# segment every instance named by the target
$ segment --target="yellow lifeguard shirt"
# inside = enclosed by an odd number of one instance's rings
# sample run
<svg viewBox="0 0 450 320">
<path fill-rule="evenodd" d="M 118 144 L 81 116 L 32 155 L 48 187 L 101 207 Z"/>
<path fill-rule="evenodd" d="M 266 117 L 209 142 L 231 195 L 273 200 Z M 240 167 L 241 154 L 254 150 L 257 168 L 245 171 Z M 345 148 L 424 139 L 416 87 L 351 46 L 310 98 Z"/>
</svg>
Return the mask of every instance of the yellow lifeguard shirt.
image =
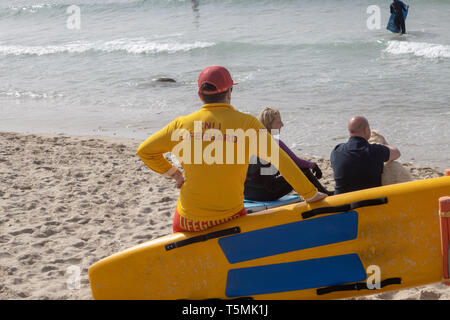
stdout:
<svg viewBox="0 0 450 320">
<path fill-rule="evenodd" d="M 258 119 L 251 115 L 237 111 L 231 105 L 223 103 L 204 104 L 201 109 L 189 115 L 177 118 L 165 127 L 150 137 L 139 146 L 137 154 L 150 169 L 162 175 L 173 170 L 172 164 L 164 158 L 164 154 L 171 151 L 180 162 L 184 170 L 185 181 L 181 189 L 177 204 L 177 210 L 180 215 L 188 219 L 200 221 L 218 220 L 227 218 L 244 209 L 244 184 L 251 154 L 274 164 L 286 180 L 300 196 L 306 199 L 313 197 L 318 191 L 315 187 L 285 152 L 278 145 Z M 273 162 L 272 152 L 278 152 L 278 166 Z"/>
</svg>

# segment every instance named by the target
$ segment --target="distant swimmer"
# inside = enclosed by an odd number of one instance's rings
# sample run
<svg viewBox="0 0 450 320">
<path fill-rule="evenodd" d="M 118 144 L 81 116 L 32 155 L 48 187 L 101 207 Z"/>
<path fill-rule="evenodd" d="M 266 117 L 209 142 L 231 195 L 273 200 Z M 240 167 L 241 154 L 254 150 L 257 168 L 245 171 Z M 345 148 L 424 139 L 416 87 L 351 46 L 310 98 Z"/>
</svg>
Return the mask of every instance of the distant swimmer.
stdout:
<svg viewBox="0 0 450 320">
<path fill-rule="evenodd" d="M 408 5 L 403 2 L 399 0 L 393 0 L 393 1 L 390 6 L 390 13 L 395 15 L 394 16 L 394 22 L 397 29 L 399 33 L 406 34 L 405 17 L 403 11 L 407 11 L 409 9 L 409 5 Z"/>
<path fill-rule="evenodd" d="M 194 12 L 198 12 L 199 10 L 199 0 L 191 0 L 192 6 L 192 8 Z"/>
</svg>

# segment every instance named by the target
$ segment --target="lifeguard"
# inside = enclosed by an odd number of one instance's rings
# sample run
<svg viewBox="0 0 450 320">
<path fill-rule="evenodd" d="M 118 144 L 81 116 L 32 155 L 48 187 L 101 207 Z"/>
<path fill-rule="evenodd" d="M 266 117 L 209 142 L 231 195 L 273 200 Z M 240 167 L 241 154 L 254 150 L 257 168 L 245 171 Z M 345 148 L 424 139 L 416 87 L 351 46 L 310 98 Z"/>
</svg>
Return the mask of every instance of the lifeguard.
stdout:
<svg viewBox="0 0 450 320">
<path fill-rule="evenodd" d="M 254 116 L 240 112 L 230 105 L 232 88 L 234 83 L 228 70 L 220 66 L 210 66 L 203 70 L 198 78 L 199 96 L 204 103 L 200 110 L 186 116 L 179 117 L 150 137 L 139 146 L 137 153 L 142 160 L 151 170 L 175 179 L 177 183 L 177 187 L 181 189 L 174 216 L 173 231 L 201 231 L 216 225 L 246 214 L 243 201 L 244 197 L 244 183 L 251 153 L 270 162 L 270 155 L 276 154 L 278 158 L 278 170 L 293 187 L 295 191 L 309 202 L 319 201 L 327 196 L 322 193 L 318 192 L 287 154 L 279 148 L 265 128 Z M 226 137 L 227 131 L 244 132 L 245 148 L 238 148 L 239 143 L 232 143 L 233 158 L 245 159 L 244 163 L 225 161 L 231 150 L 226 148 L 227 143 L 223 143 L 222 162 L 200 161 L 180 162 L 184 170 L 184 174 L 163 157 L 164 153 L 173 151 L 179 143 L 188 143 L 175 132 L 187 132 L 194 133 L 195 129 L 204 129 Z M 194 158 L 199 155 L 208 154 L 208 150 L 212 152 L 211 156 L 217 157 L 217 150 L 211 151 L 211 145 L 222 139 L 203 139 L 198 145 L 195 138 L 190 140 L 190 155 Z M 255 142 L 247 136 L 253 129 L 255 133 Z M 175 152 L 179 160 L 183 158 L 179 153 Z M 245 157 L 237 153 L 245 151 Z"/>
</svg>

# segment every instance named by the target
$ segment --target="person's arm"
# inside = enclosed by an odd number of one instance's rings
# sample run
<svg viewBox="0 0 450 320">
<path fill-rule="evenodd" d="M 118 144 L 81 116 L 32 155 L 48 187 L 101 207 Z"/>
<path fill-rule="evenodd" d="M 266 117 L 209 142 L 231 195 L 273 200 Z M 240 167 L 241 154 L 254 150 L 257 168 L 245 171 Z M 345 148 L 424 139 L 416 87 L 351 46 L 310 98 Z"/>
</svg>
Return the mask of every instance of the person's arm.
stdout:
<svg viewBox="0 0 450 320">
<path fill-rule="evenodd" d="M 389 153 L 389 158 L 387 162 L 388 163 L 389 163 L 393 161 L 398 159 L 401 155 L 400 151 L 395 147 L 394 146 L 386 145 L 390 152 Z"/>
<path fill-rule="evenodd" d="M 373 144 L 371 146 L 375 151 L 375 155 L 380 158 L 383 162 L 388 163 L 397 159 L 400 157 L 400 151 L 395 147 L 389 145 Z"/>
<path fill-rule="evenodd" d="M 297 165 L 300 169 L 311 169 L 315 175 L 317 179 L 321 179 L 322 177 L 322 172 L 321 170 L 316 163 L 299 158 L 295 153 L 290 150 L 285 143 L 280 140 L 279 141 L 279 145 L 282 150 L 284 150 Z"/>
<path fill-rule="evenodd" d="M 266 130 L 266 135 L 261 137 L 266 139 L 267 155 L 261 154 L 258 146 L 258 157 L 270 162 L 277 167 L 281 174 L 297 193 L 303 197 L 308 202 L 313 202 L 318 201 L 326 197 L 325 194 L 318 192 L 317 188 L 309 181 L 300 169 L 284 150 L 282 150 L 265 128 L 255 117 L 254 119 L 253 128 L 257 130 Z M 267 154 L 272 154 L 278 152 L 278 164 L 273 163 L 273 159 L 270 159 Z M 259 146 L 259 140 L 257 145 Z"/>
<path fill-rule="evenodd" d="M 300 158 L 293 152 L 287 146 L 283 141 L 279 140 L 279 145 L 282 150 L 284 150 L 297 165 L 300 168 L 307 168 L 311 169 L 315 167 L 316 164 L 313 162 L 305 160 Z"/>
<path fill-rule="evenodd" d="M 177 120 L 175 120 L 165 127 L 151 136 L 140 145 L 137 151 L 137 154 L 146 165 L 150 169 L 167 177 L 175 179 L 177 183 L 177 187 L 180 188 L 184 181 L 183 174 L 164 157 L 164 153 L 171 152 L 177 141 L 172 141 L 172 134 L 177 126 Z"/>
</svg>

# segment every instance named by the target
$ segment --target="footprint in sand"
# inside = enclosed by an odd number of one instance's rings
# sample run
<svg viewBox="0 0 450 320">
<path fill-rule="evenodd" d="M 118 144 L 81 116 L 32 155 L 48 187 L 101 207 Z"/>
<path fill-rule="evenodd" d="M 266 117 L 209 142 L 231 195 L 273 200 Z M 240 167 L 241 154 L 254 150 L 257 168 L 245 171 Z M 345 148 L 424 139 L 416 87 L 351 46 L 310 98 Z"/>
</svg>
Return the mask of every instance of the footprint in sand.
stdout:
<svg viewBox="0 0 450 320">
<path fill-rule="evenodd" d="M 51 262 L 51 264 L 55 264 L 72 265 L 76 265 L 80 264 L 80 263 L 82 259 L 80 258 L 69 258 L 67 259 L 57 259 Z"/>
<path fill-rule="evenodd" d="M 45 246 L 48 242 L 51 242 L 48 240 L 43 240 L 45 241 L 38 242 L 33 244 L 32 247 L 36 248 L 40 248 Z"/>
<path fill-rule="evenodd" d="M 56 221 L 48 221 L 50 222 L 45 222 L 44 225 L 47 226 L 57 226 L 61 224 L 60 222 Z"/>
<path fill-rule="evenodd" d="M 97 233 L 100 235 L 100 234 L 113 235 L 114 233 L 110 230 L 101 230 Z"/>
<path fill-rule="evenodd" d="M 40 233 L 36 235 L 36 237 L 41 238 L 46 238 L 58 233 L 58 231 L 54 229 L 49 227 L 43 226 L 42 228 L 41 226 L 41 231 Z"/>
<path fill-rule="evenodd" d="M 391 292 L 387 292 L 376 295 L 376 297 L 382 300 L 392 300 L 394 297 L 396 293 L 397 292 L 393 291 Z"/>
<path fill-rule="evenodd" d="M 18 297 L 23 298 L 24 298 L 24 299 L 29 297 L 29 295 L 27 293 L 23 292 L 18 292 L 17 295 Z"/>
<path fill-rule="evenodd" d="M 439 300 L 439 299 L 441 296 L 441 294 L 439 293 L 427 290 L 422 290 L 420 294 L 419 300 Z"/>
<path fill-rule="evenodd" d="M 23 264 L 28 265 L 32 265 L 37 261 L 35 260 L 40 260 L 40 255 L 36 254 L 26 254 L 24 255 L 19 257 L 18 260 Z"/>
<path fill-rule="evenodd" d="M 154 210 L 150 207 L 146 207 L 144 208 L 143 208 L 139 211 L 142 213 L 143 213 L 147 214 L 152 212 Z"/>
<path fill-rule="evenodd" d="M 25 229 L 24 229 L 16 231 L 10 232 L 11 235 L 16 236 L 23 234 L 31 234 L 35 231 L 33 230 L 35 229 L 27 228 Z"/>
<path fill-rule="evenodd" d="M 44 266 L 41 270 L 41 272 L 46 272 L 55 270 L 59 269 L 57 267 L 48 265 L 49 266 Z"/>
<path fill-rule="evenodd" d="M 85 242 L 81 241 L 78 242 L 74 243 L 76 244 L 71 245 L 76 248 L 80 248 L 84 246 L 85 246 Z"/>
<path fill-rule="evenodd" d="M 155 237 L 153 236 L 155 235 L 150 234 L 146 234 L 144 235 L 137 235 L 132 238 L 134 240 L 150 240 Z"/>
</svg>

